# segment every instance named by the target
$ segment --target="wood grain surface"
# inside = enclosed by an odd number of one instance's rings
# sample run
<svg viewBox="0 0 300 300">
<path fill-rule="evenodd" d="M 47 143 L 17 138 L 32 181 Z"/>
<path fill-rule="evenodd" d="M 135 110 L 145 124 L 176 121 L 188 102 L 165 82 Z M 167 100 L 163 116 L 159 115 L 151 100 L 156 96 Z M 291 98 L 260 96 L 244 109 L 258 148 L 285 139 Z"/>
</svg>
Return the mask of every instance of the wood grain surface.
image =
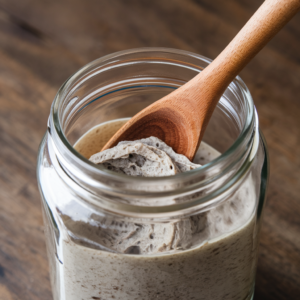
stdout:
<svg viewBox="0 0 300 300">
<path fill-rule="evenodd" d="M 88 0 L 0 0 L 0 213 L 0 300 L 52 300 L 48 272 L 48 265 L 45 248 L 40 202 L 35 173 L 38 146 L 46 129 L 47 120 L 51 103 L 60 85 L 74 72 L 89 61 L 109 53 L 134 47 L 155 46 L 178 48 L 195 52 L 214 59 L 260 5 L 262 1 L 256 0 L 151 0 Z M 299 13 L 241 73 L 253 96 L 259 115 L 261 128 L 267 140 L 271 162 L 271 177 L 261 234 L 261 242 L 256 284 L 255 300 L 299 299 L 300 291 L 300 25 Z"/>
</svg>

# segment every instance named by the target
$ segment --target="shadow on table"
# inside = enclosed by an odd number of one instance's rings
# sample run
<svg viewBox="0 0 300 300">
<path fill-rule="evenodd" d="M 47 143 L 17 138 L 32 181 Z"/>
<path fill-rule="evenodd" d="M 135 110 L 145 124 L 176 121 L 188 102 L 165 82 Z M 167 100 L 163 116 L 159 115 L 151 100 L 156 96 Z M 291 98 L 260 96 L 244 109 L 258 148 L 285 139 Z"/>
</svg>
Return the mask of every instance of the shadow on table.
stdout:
<svg viewBox="0 0 300 300">
<path fill-rule="evenodd" d="M 269 268 L 265 265 L 258 265 L 257 275 L 256 280 L 256 286 L 255 291 L 254 300 L 296 300 L 300 299 L 299 297 L 300 293 L 300 288 L 297 284 L 296 280 L 292 280 L 286 276 L 285 278 L 274 269 L 271 267 Z"/>
</svg>

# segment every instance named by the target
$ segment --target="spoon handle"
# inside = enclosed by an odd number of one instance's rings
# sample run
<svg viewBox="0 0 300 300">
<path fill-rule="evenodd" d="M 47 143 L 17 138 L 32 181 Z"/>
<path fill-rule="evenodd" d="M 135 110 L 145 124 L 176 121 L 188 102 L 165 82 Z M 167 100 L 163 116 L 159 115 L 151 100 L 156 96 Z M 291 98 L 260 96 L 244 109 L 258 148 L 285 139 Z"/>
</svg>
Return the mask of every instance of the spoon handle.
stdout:
<svg viewBox="0 0 300 300">
<path fill-rule="evenodd" d="M 300 8 L 300 0 L 266 0 L 235 37 L 230 43 L 207 68 L 193 79 L 192 78 L 194 88 L 198 81 L 201 81 L 201 88 L 203 88 L 203 80 L 207 81 L 206 90 L 211 95 L 216 95 L 218 99 L 215 97 L 216 104 L 227 87 L 230 83 L 247 64 L 271 39 L 297 12 Z M 211 97 L 206 98 L 211 100 Z"/>
</svg>

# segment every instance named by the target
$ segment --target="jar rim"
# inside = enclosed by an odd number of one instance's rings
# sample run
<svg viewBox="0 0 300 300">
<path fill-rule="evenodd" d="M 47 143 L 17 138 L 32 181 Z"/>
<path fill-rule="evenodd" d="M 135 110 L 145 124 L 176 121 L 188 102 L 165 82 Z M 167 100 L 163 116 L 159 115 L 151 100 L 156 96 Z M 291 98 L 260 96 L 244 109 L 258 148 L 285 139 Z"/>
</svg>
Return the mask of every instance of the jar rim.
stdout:
<svg viewBox="0 0 300 300">
<path fill-rule="evenodd" d="M 97 174 L 108 179 L 116 179 L 123 182 L 134 182 L 140 184 L 144 184 L 153 186 L 158 184 L 162 185 L 166 182 L 191 181 L 202 174 L 206 173 L 214 168 L 218 168 L 223 161 L 233 156 L 237 149 L 245 144 L 245 140 L 250 139 L 253 134 L 254 124 L 258 125 L 258 119 L 255 117 L 256 113 L 251 95 L 247 87 L 241 78 L 237 76 L 234 82 L 242 91 L 243 99 L 246 103 L 248 108 L 247 112 L 247 116 L 240 134 L 230 147 L 222 154 L 208 163 L 196 169 L 183 173 L 171 176 L 159 177 L 132 177 L 107 170 L 103 166 L 94 164 L 75 150 L 66 137 L 61 126 L 59 115 L 59 108 L 66 94 L 66 90 L 70 88 L 91 70 L 100 64 L 105 65 L 105 62 L 113 60 L 117 61 L 121 59 L 123 55 L 138 53 L 147 53 L 151 52 L 177 54 L 192 57 L 209 64 L 212 60 L 200 55 L 188 51 L 169 48 L 149 47 L 138 48 L 120 51 L 99 58 L 89 63 L 80 69 L 69 78 L 60 88 L 53 102 L 48 126 L 50 129 L 54 144 L 58 144 L 59 159 L 63 160 L 63 156 L 67 154 L 69 159 L 85 169 L 87 172 Z M 149 195 L 149 197 L 160 194 L 159 192 L 152 191 Z M 212 178 L 206 178 L 201 181 L 201 185 L 207 182 Z M 101 185 L 102 188 L 109 189 L 107 185 Z M 172 194 L 176 194 L 173 190 Z"/>
</svg>

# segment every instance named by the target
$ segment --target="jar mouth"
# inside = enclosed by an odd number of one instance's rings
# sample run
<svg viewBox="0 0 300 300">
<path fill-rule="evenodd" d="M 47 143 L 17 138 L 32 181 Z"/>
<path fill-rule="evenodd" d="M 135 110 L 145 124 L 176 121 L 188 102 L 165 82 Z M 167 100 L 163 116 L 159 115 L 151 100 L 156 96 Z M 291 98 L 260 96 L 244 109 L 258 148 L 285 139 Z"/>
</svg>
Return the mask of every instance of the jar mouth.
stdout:
<svg viewBox="0 0 300 300">
<path fill-rule="evenodd" d="M 88 174 L 86 178 L 79 181 L 85 185 L 85 179 L 95 179 L 84 188 L 89 190 L 102 189 L 112 192 L 117 190 L 120 185 L 125 193 L 122 184 L 126 184 L 125 192 L 132 195 L 147 191 L 146 198 L 156 197 L 160 195 L 173 195 L 177 194 L 179 190 L 185 192 L 191 191 L 195 186 L 199 187 L 209 184 L 222 176 L 233 164 L 237 163 L 237 153 L 248 158 L 253 157 L 250 150 L 246 148 L 253 136 L 253 132 L 255 128 L 258 130 L 258 122 L 251 94 L 242 79 L 238 75 L 232 83 L 238 88 L 241 93 L 246 111 L 246 117 L 242 128 L 237 138 L 227 150 L 218 157 L 198 168 L 190 171 L 172 176 L 160 177 L 132 177 L 110 171 L 100 165 L 96 165 L 84 157 L 76 151 L 67 138 L 64 132 L 61 120 L 62 118 L 62 108 L 65 97 L 81 82 L 89 79 L 93 71 L 101 64 L 102 68 L 99 72 L 104 72 L 105 68 L 113 68 L 120 64 L 126 55 L 131 55 L 138 54 L 142 57 L 149 54 L 156 55 L 158 60 L 162 53 L 166 55 L 173 54 L 189 57 L 200 61 L 209 64 L 212 60 L 197 54 L 182 50 L 166 48 L 138 48 L 118 52 L 104 56 L 91 62 L 79 70 L 74 74 L 62 85 L 57 94 L 52 105 L 48 126 L 53 142 L 58 160 L 70 177 L 74 179 L 71 173 L 81 171 Z M 165 186 L 169 186 L 172 182 L 172 188 L 163 191 L 155 189 L 156 185 Z M 108 183 L 111 179 L 119 183 L 112 186 Z M 97 179 L 106 179 L 99 183 L 97 188 Z M 250 164 L 247 158 L 243 164 Z M 136 191 L 132 184 L 139 187 Z M 128 59 L 125 63 L 131 63 Z M 199 73 L 200 68 L 196 69 Z M 225 161 L 229 163 L 224 164 Z"/>
</svg>

